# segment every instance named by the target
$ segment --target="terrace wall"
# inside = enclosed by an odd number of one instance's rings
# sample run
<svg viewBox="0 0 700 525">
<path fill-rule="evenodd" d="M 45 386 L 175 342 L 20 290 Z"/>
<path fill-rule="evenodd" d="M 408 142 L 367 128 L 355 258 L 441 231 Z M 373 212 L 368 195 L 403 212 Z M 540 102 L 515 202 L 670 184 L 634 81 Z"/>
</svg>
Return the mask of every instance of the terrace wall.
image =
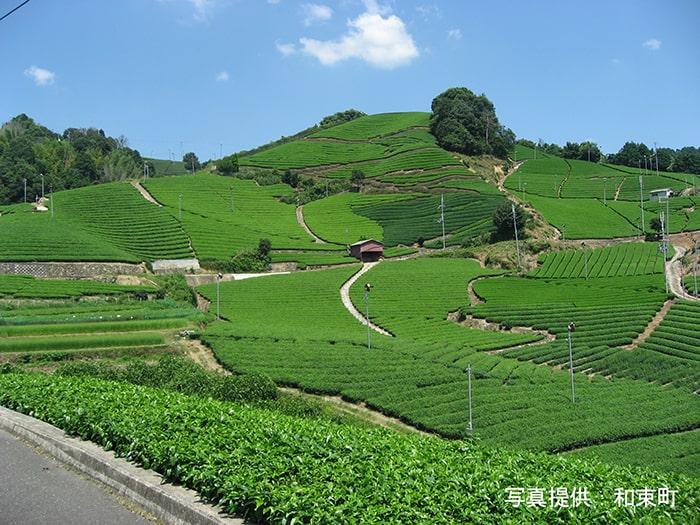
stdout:
<svg viewBox="0 0 700 525">
<path fill-rule="evenodd" d="M 127 274 L 138 274 L 144 272 L 144 266 L 135 264 L 121 263 L 49 262 L 0 262 L 0 274 L 25 274 L 32 275 L 38 278 L 49 278 L 76 279 L 108 275 Z"/>
</svg>

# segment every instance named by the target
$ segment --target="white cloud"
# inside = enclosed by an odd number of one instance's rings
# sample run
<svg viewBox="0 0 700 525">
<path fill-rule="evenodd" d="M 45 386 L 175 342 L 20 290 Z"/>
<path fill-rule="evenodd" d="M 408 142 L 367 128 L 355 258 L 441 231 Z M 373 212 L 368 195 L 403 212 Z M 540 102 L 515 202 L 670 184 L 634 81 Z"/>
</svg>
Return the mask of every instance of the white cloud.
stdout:
<svg viewBox="0 0 700 525">
<path fill-rule="evenodd" d="M 449 30 L 448 31 L 448 38 L 451 39 L 455 40 L 459 40 L 462 38 L 462 34 L 460 29 L 451 29 Z"/>
<path fill-rule="evenodd" d="M 24 74 L 35 82 L 35 84 L 39 86 L 50 85 L 55 82 L 55 73 L 51 71 L 33 65 L 25 70 Z"/>
<path fill-rule="evenodd" d="M 644 42 L 643 45 L 646 48 L 653 51 L 659 50 L 661 48 L 662 42 L 656 38 L 652 38 Z"/>
<path fill-rule="evenodd" d="M 276 42 L 276 47 L 278 51 L 282 54 L 286 56 L 293 54 L 296 52 L 296 48 L 294 44 L 291 43 L 283 44 Z"/>
<path fill-rule="evenodd" d="M 192 19 L 197 22 L 206 22 L 210 17 L 213 10 L 217 3 L 217 0 L 159 0 L 160 3 L 166 4 L 171 3 L 169 4 L 175 3 L 189 5 L 195 10 L 192 15 Z"/>
<path fill-rule="evenodd" d="M 315 23 L 330 20 L 333 12 L 331 8 L 325 5 L 313 4 L 304 4 L 301 6 L 305 16 L 304 21 L 304 25 L 309 26 Z"/>
<path fill-rule="evenodd" d="M 331 65 L 350 58 L 359 58 L 377 67 L 390 69 L 407 64 L 419 54 L 411 36 L 407 31 L 403 21 L 398 17 L 387 12 L 388 8 L 378 5 L 375 0 L 365 0 L 366 12 L 347 22 L 348 32 L 338 40 L 332 41 L 321 41 L 309 38 L 301 38 L 300 42 L 304 52 L 315 57 L 324 65 Z"/>
<path fill-rule="evenodd" d="M 230 77 L 228 72 L 224 71 L 221 71 L 216 77 L 216 81 L 219 82 L 224 82 L 228 81 Z"/>
<path fill-rule="evenodd" d="M 211 11 L 214 7 L 216 2 L 215 0 L 188 0 L 193 6 L 195 10 L 194 17 L 195 21 L 205 21 L 209 18 Z"/>
</svg>

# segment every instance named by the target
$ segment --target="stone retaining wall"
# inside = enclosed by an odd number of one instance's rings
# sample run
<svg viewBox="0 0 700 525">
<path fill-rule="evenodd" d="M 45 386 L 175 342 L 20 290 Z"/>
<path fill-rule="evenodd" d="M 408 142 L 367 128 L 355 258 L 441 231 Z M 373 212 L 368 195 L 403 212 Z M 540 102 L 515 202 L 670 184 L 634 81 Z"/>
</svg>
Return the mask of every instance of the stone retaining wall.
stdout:
<svg viewBox="0 0 700 525">
<path fill-rule="evenodd" d="M 123 263 L 99 263 L 95 262 L 89 263 L 67 262 L 0 262 L 0 274 L 28 274 L 40 278 L 78 279 L 110 275 L 139 274 L 145 271 L 142 265 Z"/>
</svg>

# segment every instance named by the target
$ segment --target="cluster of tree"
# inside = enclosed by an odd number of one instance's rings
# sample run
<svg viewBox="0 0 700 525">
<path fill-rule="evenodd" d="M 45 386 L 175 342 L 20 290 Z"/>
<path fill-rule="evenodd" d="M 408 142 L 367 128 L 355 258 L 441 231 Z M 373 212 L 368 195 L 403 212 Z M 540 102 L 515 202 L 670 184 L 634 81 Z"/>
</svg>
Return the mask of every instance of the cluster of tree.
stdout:
<svg viewBox="0 0 700 525">
<path fill-rule="evenodd" d="M 526 223 L 528 217 L 525 211 L 520 205 L 513 203 L 508 200 L 506 200 L 496 208 L 492 217 L 492 221 L 495 228 L 491 240 L 495 242 L 510 239 L 514 239 L 516 234 L 516 227 L 521 239 L 524 236 L 524 231 Z"/>
<path fill-rule="evenodd" d="M 270 253 L 272 248 L 270 239 L 261 238 L 257 248 L 239 253 L 234 256 L 229 260 L 204 260 L 200 261 L 202 267 L 222 273 L 240 273 L 265 272 L 270 269 L 271 259 Z"/>
<path fill-rule="evenodd" d="M 607 155 L 603 154 L 597 144 L 588 141 L 581 143 L 569 142 L 563 147 L 553 143 L 549 144 L 540 140 L 536 143 L 526 139 L 518 139 L 515 143 L 555 156 L 570 159 L 586 160 L 592 162 L 600 162 L 637 168 L 641 170 L 654 172 L 656 171 L 700 174 L 700 148 L 692 147 L 686 147 L 676 150 L 669 148 L 651 149 L 642 143 L 628 142 L 616 153 Z"/>
<path fill-rule="evenodd" d="M 608 156 L 607 161 L 612 164 L 638 168 L 642 170 L 671 172 L 700 174 L 700 148 L 692 147 L 686 147 L 676 150 L 669 148 L 660 148 L 652 150 L 642 143 L 627 142 L 617 153 Z"/>
<path fill-rule="evenodd" d="M 488 154 L 505 159 L 512 148 L 515 140 L 515 134 L 509 129 L 500 124 L 496 115 L 493 103 L 484 95 L 477 96 L 467 88 L 450 88 L 433 99 L 431 108 L 430 129 L 440 147 L 447 150 L 475 156 Z"/>
<path fill-rule="evenodd" d="M 530 140 L 524 139 L 518 139 L 516 143 L 548 154 L 568 159 L 580 160 L 584 160 L 592 162 L 599 162 L 605 158 L 597 144 L 589 141 L 581 143 L 571 142 L 567 142 L 563 148 L 555 143 L 550 144 L 546 143 L 541 140 L 536 143 Z"/>
<path fill-rule="evenodd" d="M 136 150 L 129 148 L 124 137 L 114 138 L 106 136 L 104 131 L 93 128 L 68 128 L 60 135 L 36 123 L 24 113 L 0 126 L 0 205 L 24 201 L 26 188 L 26 199 L 30 201 L 41 195 L 43 183 L 45 193 L 50 187 L 56 190 L 75 188 L 95 183 L 119 180 L 140 176 L 146 169 L 155 174 L 154 164 L 145 161 Z"/>
<path fill-rule="evenodd" d="M 324 117 L 319 123 L 318 128 L 325 129 L 349 122 L 366 115 L 366 113 L 354 109 L 350 109 L 345 111 L 336 113 L 332 115 Z"/>
</svg>

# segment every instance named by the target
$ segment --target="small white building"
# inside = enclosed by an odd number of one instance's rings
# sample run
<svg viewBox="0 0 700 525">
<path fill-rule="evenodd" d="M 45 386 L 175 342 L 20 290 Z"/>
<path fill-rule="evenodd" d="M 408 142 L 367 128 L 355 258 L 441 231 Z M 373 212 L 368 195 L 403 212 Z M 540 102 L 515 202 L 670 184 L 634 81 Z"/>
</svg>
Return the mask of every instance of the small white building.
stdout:
<svg viewBox="0 0 700 525">
<path fill-rule="evenodd" d="M 661 189 L 656 189 L 649 192 L 649 196 L 650 201 L 657 201 L 673 197 L 674 195 L 674 190 L 671 188 L 665 188 Z"/>
</svg>

